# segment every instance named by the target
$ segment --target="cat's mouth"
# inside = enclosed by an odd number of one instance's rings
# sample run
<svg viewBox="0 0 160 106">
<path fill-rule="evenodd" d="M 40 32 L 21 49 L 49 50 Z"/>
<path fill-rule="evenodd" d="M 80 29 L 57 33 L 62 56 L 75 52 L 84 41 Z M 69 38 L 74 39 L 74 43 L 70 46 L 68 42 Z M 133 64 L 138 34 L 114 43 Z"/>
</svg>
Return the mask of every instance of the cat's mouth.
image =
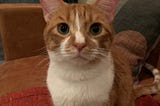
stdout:
<svg viewBox="0 0 160 106">
<path fill-rule="evenodd" d="M 71 59 L 76 60 L 82 60 L 89 61 L 89 59 L 80 55 L 74 57 Z"/>
<path fill-rule="evenodd" d="M 82 53 L 77 53 L 76 56 L 75 56 L 71 59 L 76 60 L 80 60 L 89 61 L 89 60 L 85 55 L 84 57 Z"/>
</svg>

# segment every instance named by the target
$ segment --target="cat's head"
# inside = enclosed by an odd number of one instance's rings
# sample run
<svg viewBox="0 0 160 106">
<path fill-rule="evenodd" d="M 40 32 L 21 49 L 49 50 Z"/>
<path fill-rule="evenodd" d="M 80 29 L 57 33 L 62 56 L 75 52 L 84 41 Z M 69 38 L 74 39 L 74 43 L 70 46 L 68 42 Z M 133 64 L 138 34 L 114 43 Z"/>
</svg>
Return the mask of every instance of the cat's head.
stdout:
<svg viewBox="0 0 160 106">
<path fill-rule="evenodd" d="M 105 58 L 109 52 L 112 41 L 113 34 L 113 30 L 111 25 L 114 14 L 115 6 L 116 3 L 115 0 L 96 0 L 95 3 L 89 4 L 69 4 L 65 3 L 61 0 L 41 0 L 41 3 L 45 20 L 47 23 L 47 25 L 44 32 L 44 36 L 46 44 L 46 45 L 50 58 L 56 61 L 61 62 L 66 62 L 81 65 L 98 62 Z"/>
</svg>

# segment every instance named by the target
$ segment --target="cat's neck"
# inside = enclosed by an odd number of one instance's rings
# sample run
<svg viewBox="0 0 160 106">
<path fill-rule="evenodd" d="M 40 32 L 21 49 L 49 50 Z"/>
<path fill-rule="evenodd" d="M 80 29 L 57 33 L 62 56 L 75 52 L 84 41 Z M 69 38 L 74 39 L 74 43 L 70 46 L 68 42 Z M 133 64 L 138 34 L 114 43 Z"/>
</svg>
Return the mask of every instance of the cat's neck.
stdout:
<svg viewBox="0 0 160 106">
<path fill-rule="evenodd" d="M 77 81 L 90 80 L 102 75 L 105 73 L 114 73 L 114 66 L 111 54 L 109 52 L 108 55 L 97 64 L 89 64 L 82 66 L 77 66 L 70 63 L 62 62 L 64 61 L 60 62 L 57 62 L 54 58 L 50 58 L 50 62 L 48 71 L 49 71 L 48 75 L 54 75 L 54 76 L 64 80 L 66 81 L 68 80 L 73 81 Z M 50 53 L 49 55 L 51 55 Z"/>
</svg>

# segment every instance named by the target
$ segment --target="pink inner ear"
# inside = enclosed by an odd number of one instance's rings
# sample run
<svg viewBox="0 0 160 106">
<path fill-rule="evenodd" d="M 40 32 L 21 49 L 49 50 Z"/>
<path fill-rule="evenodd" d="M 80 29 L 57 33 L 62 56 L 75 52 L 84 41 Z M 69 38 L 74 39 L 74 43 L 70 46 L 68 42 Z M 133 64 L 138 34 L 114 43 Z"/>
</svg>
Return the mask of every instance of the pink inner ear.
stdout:
<svg viewBox="0 0 160 106">
<path fill-rule="evenodd" d="M 97 0 L 95 4 L 96 6 L 97 4 L 99 8 L 103 10 L 106 14 L 110 22 L 111 21 L 112 21 L 114 17 L 116 6 L 118 2 L 118 0 Z"/>
<path fill-rule="evenodd" d="M 43 10 L 43 14 L 46 21 L 50 20 L 49 19 L 49 14 L 50 14 L 55 11 L 62 5 L 63 1 L 61 0 L 40 0 L 40 4 L 41 4 Z"/>
</svg>

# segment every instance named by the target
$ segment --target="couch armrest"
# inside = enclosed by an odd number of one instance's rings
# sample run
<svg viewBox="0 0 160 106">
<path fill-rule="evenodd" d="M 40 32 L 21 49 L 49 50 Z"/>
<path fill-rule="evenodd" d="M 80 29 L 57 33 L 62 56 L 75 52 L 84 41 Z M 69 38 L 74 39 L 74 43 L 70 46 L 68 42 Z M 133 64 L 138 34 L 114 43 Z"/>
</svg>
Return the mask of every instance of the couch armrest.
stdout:
<svg viewBox="0 0 160 106">
<path fill-rule="evenodd" d="M 0 4 L 0 30 L 1 36 L 5 59 L 6 61 L 15 59 L 19 58 L 28 57 L 40 54 L 42 52 L 41 49 L 44 48 L 43 34 L 43 30 L 45 25 L 45 23 L 43 19 L 42 12 L 41 8 L 39 4 Z"/>
</svg>

